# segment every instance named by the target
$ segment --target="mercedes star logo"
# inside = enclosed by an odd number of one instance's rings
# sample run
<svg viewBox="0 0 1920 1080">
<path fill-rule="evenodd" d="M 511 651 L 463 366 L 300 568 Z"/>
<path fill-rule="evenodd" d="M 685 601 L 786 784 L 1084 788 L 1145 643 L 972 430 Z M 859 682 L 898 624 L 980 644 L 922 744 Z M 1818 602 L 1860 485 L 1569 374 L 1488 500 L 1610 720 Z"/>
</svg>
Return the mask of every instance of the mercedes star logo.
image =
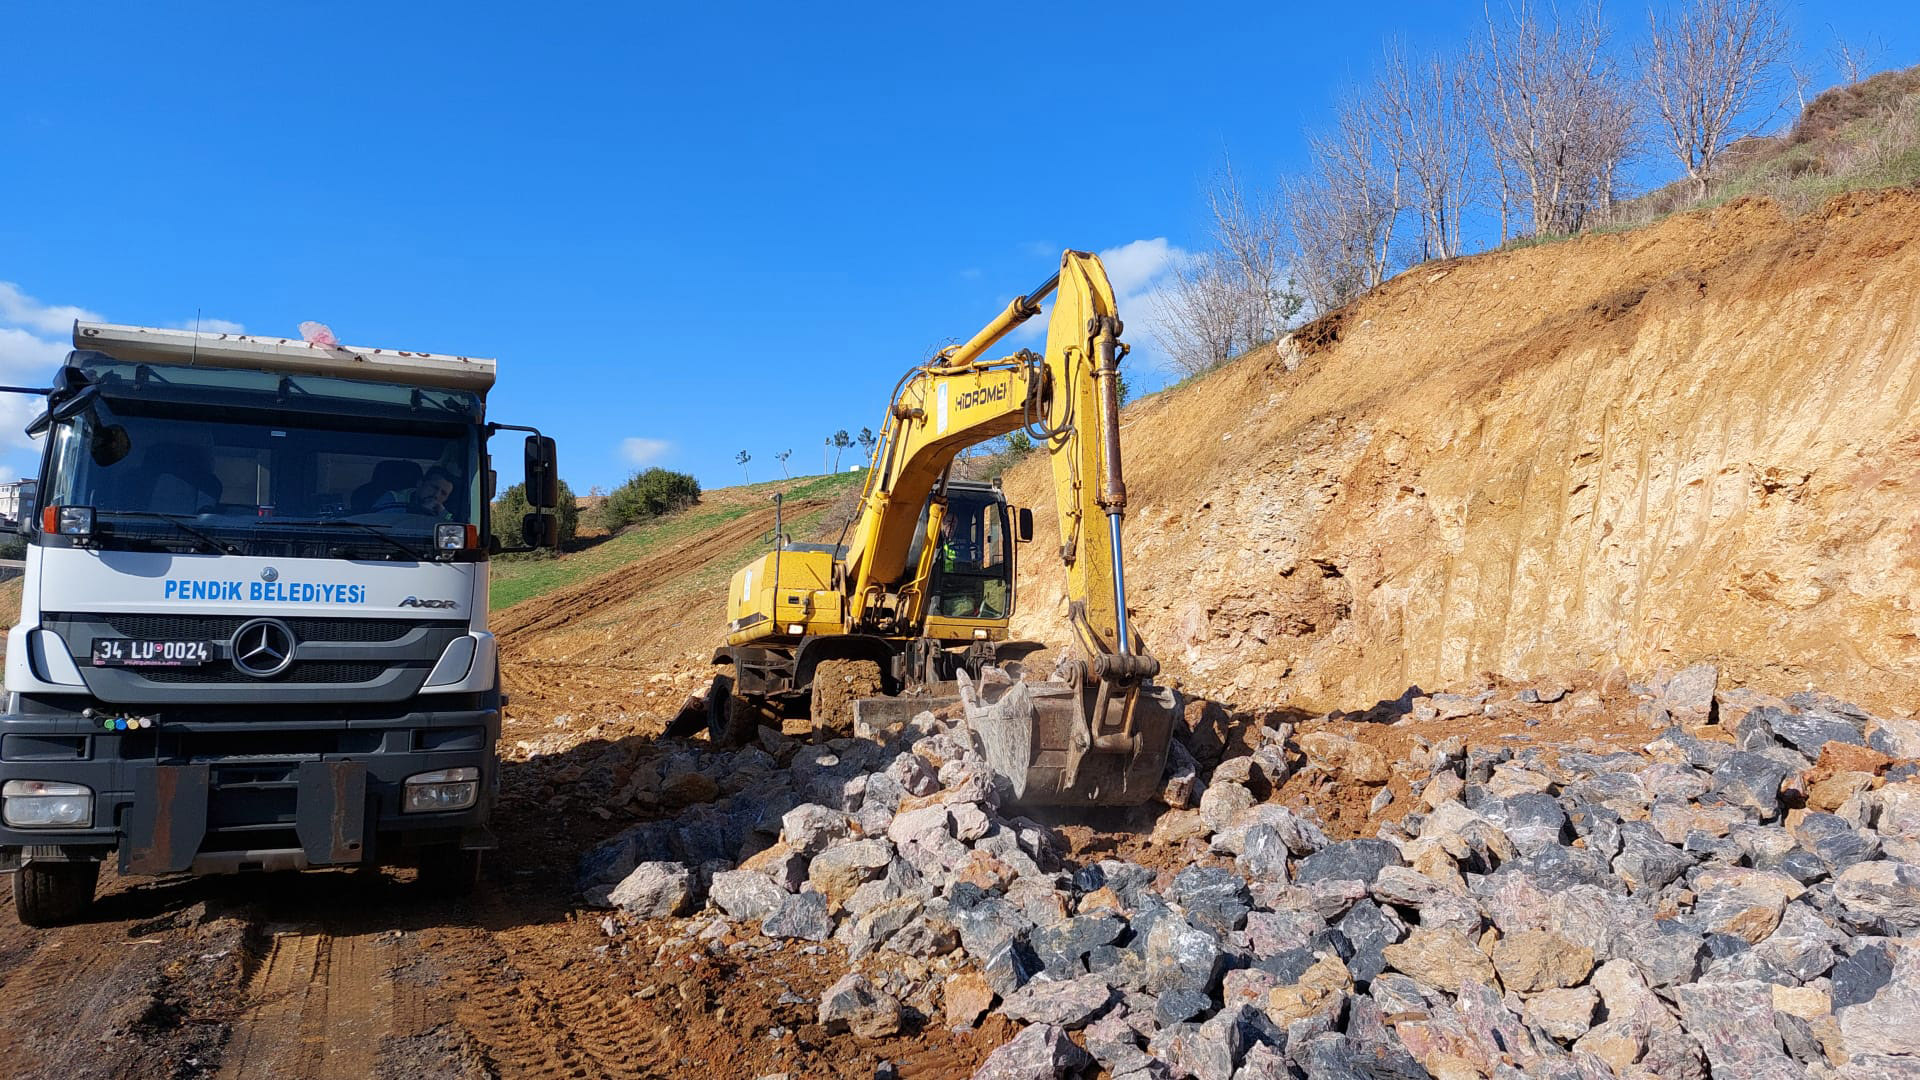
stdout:
<svg viewBox="0 0 1920 1080">
<path fill-rule="evenodd" d="M 279 575 L 276 568 L 269 566 L 262 569 L 260 573 L 261 580 L 270 583 L 276 581 Z"/>
<path fill-rule="evenodd" d="M 240 671 L 258 678 L 265 678 L 280 674 L 292 663 L 295 643 L 291 630 L 283 623 L 272 619 L 257 619 L 245 623 L 236 630 L 231 642 L 231 661 Z"/>
</svg>

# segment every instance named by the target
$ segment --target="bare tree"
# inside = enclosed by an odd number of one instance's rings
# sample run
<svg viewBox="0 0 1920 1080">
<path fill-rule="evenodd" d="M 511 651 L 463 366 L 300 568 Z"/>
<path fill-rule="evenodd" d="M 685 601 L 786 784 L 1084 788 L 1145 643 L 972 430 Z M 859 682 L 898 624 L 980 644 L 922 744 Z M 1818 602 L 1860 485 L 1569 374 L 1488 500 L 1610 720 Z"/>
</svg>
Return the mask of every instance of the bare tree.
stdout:
<svg viewBox="0 0 1920 1080">
<path fill-rule="evenodd" d="M 1660 136 L 1695 186 L 1696 197 L 1705 197 L 1716 161 L 1746 117 L 1769 91 L 1791 37 L 1776 0 L 1689 0 L 1681 11 L 1663 21 L 1657 12 L 1649 12 L 1649 42 L 1639 55 L 1645 96 L 1658 114 Z"/>
<path fill-rule="evenodd" d="M 1606 47 L 1608 35 L 1597 5 L 1584 8 L 1573 22 L 1564 22 L 1552 7 L 1544 21 L 1529 0 L 1516 0 L 1503 21 L 1486 9 L 1487 48 L 1475 70 L 1473 93 L 1480 101 L 1478 112 L 1505 206 L 1526 202 L 1534 235 L 1574 232 L 1588 223 L 1615 199 L 1615 176 L 1631 145 L 1632 106 Z"/>
<path fill-rule="evenodd" d="M 1461 217 L 1474 196 L 1476 127 L 1468 93 L 1468 64 L 1436 53 L 1416 59 L 1409 57 L 1402 44 L 1389 43 L 1374 89 L 1390 156 L 1401 162 L 1411 182 L 1409 205 L 1418 213 L 1418 260 L 1451 258 L 1461 252 Z"/>
<path fill-rule="evenodd" d="M 1164 280 L 1154 287 L 1155 317 L 1150 321 L 1151 333 L 1166 354 L 1172 367 L 1186 377 L 1203 373 L 1233 358 L 1242 339 L 1246 309 L 1225 256 L 1208 252 L 1172 264 Z"/>
<path fill-rule="evenodd" d="M 1196 375 L 1284 334 L 1306 303 L 1295 287 L 1288 254 L 1286 217 L 1277 190 L 1249 190 L 1227 161 L 1204 193 L 1211 220 L 1209 252 L 1172 261 L 1164 278 L 1153 288 L 1151 333 L 1167 355 L 1171 366 L 1183 375 Z"/>
<path fill-rule="evenodd" d="M 1242 350 L 1270 342 L 1282 335 L 1301 310 L 1304 302 L 1293 287 L 1287 255 L 1287 225 L 1277 189 L 1248 192 L 1227 160 L 1207 191 L 1207 202 L 1213 222 L 1211 234 L 1217 257 L 1243 311 L 1237 328 Z"/>
<path fill-rule="evenodd" d="M 1829 23 L 1829 29 L 1835 36 L 1828 53 L 1844 85 L 1852 85 L 1862 80 L 1879 57 L 1887 51 L 1885 43 L 1876 36 L 1870 36 L 1866 41 L 1858 43 L 1849 42 L 1840 37 L 1837 31 Z"/>
</svg>

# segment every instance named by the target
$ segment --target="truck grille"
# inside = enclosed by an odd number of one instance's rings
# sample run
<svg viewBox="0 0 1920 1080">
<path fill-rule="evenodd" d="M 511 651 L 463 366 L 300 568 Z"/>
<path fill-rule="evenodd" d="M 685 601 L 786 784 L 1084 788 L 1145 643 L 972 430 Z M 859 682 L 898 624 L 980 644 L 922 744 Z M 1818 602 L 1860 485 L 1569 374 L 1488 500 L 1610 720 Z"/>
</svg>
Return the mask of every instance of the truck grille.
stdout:
<svg viewBox="0 0 1920 1080">
<path fill-rule="evenodd" d="M 276 683 L 325 684 L 367 683 L 377 679 L 388 667 L 376 662 L 328 661 L 297 661 L 281 674 L 268 679 L 260 679 L 235 669 L 230 663 L 220 662 L 197 668 L 129 668 L 145 681 L 168 684 L 271 684 Z"/>
<path fill-rule="evenodd" d="M 213 616 L 117 614 L 93 616 L 105 622 L 118 634 L 132 639 L 228 641 L 241 624 L 259 616 Z M 350 643 L 375 643 L 397 641 L 415 628 L 436 624 L 400 619 L 370 619 L 315 617 L 275 617 L 287 624 L 299 641 Z"/>
</svg>

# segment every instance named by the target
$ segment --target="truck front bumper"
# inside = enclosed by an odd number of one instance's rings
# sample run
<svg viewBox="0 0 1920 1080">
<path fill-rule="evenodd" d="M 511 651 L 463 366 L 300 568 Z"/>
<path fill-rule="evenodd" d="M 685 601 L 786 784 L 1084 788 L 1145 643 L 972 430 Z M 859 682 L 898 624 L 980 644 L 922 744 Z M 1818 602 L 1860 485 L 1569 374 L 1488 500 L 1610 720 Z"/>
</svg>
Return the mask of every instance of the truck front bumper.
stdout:
<svg viewBox="0 0 1920 1080">
<path fill-rule="evenodd" d="M 197 718 L 191 707 L 175 707 L 124 730 L 104 730 L 113 720 L 39 708 L 0 714 L 0 786 L 15 780 L 81 785 L 91 792 L 92 819 L 87 825 L 21 828 L 0 819 L 0 871 L 38 860 L 102 859 L 117 853 L 120 872 L 133 874 L 212 873 L 402 862 L 421 846 L 453 844 L 471 848 L 493 846 L 487 826 L 497 787 L 500 714 L 494 695 L 464 701 L 479 708 L 353 716 L 318 710 L 284 710 L 286 717 L 249 720 Z M 470 768 L 478 775 L 473 803 L 459 810 L 405 811 L 406 782 L 411 776 Z"/>
</svg>

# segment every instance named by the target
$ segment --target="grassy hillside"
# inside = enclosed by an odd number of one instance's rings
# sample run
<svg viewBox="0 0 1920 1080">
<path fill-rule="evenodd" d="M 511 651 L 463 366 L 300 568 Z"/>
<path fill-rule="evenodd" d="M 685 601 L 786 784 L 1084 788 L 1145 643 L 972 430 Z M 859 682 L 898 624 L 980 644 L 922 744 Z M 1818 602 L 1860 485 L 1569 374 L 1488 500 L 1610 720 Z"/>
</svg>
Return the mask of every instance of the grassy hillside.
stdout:
<svg viewBox="0 0 1920 1080">
<path fill-rule="evenodd" d="M 1833 196 L 1851 191 L 1907 186 L 1920 183 L 1920 66 L 1882 73 L 1853 84 L 1832 88 L 1808 102 L 1792 128 L 1783 134 L 1743 139 L 1726 150 L 1706 199 L 1697 198 L 1690 181 L 1680 180 L 1623 205 L 1602 232 L 1637 227 L 1681 211 L 1717 206 L 1746 195 L 1764 195 L 1795 213 L 1805 213 Z"/>
<path fill-rule="evenodd" d="M 639 524 L 584 550 L 551 558 L 496 561 L 491 572 L 491 608 L 497 610 L 577 584 L 627 565 L 664 548 L 712 531 L 752 512 L 767 508 L 772 495 L 781 490 L 792 500 L 831 498 L 857 488 L 865 472 L 847 472 L 719 489 L 706 494 L 699 503 L 689 509 Z M 796 535 L 818 523 L 797 519 L 788 525 L 787 532 Z"/>
</svg>

